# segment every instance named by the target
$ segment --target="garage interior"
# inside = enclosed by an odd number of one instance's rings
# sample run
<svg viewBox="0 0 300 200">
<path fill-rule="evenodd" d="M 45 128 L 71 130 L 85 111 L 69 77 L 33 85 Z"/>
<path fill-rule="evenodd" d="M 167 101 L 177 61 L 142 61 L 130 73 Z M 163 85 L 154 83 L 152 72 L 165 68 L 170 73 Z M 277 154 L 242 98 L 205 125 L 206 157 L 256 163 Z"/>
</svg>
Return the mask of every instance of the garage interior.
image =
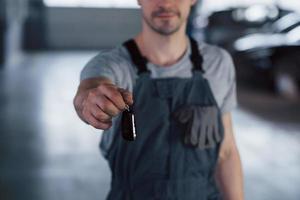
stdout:
<svg viewBox="0 0 300 200">
<path fill-rule="evenodd" d="M 0 200 L 52 200 L 56 199 L 75 200 L 91 199 L 104 200 L 110 187 L 110 172 L 107 163 L 101 155 L 98 146 L 102 131 L 94 129 L 81 121 L 77 116 L 72 102 L 79 83 L 79 74 L 84 65 L 100 51 L 111 48 L 134 36 L 141 28 L 140 22 L 141 14 L 135 0 L 113 5 L 110 1 L 106 4 L 91 0 L 89 5 L 87 0 L 62 1 L 48 0 L 0 0 L 0 181 Z M 290 52 L 300 52 L 300 30 L 300 19 L 288 29 L 275 33 L 290 38 L 294 42 L 291 46 L 281 43 L 271 47 L 246 51 L 241 48 L 252 48 L 238 45 L 250 38 L 243 38 L 249 34 L 256 34 L 263 29 L 269 31 L 276 21 L 291 13 L 297 17 L 300 11 L 300 4 L 297 0 L 283 1 L 251 1 L 247 0 L 233 1 L 228 0 L 216 5 L 210 1 L 202 0 L 195 10 L 191 25 L 191 33 L 197 40 L 215 44 L 227 49 L 232 55 L 245 60 L 235 60 L 237 72 L 237 90 L 239 106 L 232 112 L 235 137 L 241 156 L 243 167 L 246 200 L 300 200 L 300 111 L 299 84 L 300 54 Z M 247 12 L 257 13 L 250 8 L 260 10 L 262 15 L 250 17 L 253 21 L 240 25 L 240 21 L 232 26 L 236 34 L 233 38 L 220 38 L 220 35 L 234 36 L 226 28 L 230 23 L 218 21 L 218 16 L 247 16 Z M 263 15 L 262 2 L 265 10 L 273 14 L 269 16 Z M 293 67 L 285 67 L 294 58 Z M 270 52 L 277 53 L 266 59 Z M 280 70 L 274 69 L 281 62 Z M 226 15 L 229 11 L 237 15 Z M 255 69 L 248 72 L 248 68 Z M 279 56 L 283 59 L 276 60 Z"/>
</svg>

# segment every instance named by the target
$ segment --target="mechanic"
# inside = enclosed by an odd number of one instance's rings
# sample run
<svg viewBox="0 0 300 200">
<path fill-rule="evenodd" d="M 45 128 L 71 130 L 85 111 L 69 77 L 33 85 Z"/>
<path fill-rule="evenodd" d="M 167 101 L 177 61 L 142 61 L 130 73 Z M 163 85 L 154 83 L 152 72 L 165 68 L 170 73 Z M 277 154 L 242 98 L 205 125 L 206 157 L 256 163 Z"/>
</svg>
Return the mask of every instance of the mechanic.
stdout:
<svg viewBox="0 0 300 200">
<path fill-rule="evenodd" d="M 201 42 L 197 42 L 186 35 L 186 25 L 190 10 L 197 0 L 138 0 L 142 14 L 142 31 L 133 38 L 110 50 L 101 52 L 88 62 L 81 73 L 81 81 L 74 99 L 74 106 L 79 117 L 85 122 L 98 129 L 104 130 L 101 138 L 100 147 L 102 153 L 108 162 L 112 173 L 111 188 L 107 200 L 152 200 L 156 199 L 167 200 L 217 200 L 221 199 L 236 200 L 243 200 L 243 179 L 241 161 L 234 137 L 231 118 L 231 111 L 237 106 L 235 70 L 230 55 L 223 49 Z M 136 127 L 136 139 L 130 142 L 121 137 L 121 118 L 128 105 L 133 109 Z"/>
</svg>

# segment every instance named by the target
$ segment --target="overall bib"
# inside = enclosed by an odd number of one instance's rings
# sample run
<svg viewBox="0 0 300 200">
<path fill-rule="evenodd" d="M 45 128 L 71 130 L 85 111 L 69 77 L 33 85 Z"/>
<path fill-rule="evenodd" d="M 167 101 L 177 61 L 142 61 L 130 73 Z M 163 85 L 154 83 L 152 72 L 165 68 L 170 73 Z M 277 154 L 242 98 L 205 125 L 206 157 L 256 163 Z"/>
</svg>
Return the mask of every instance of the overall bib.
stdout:
<svg viewBox="0 0 300 200">
<path fill-rule="evenodd" d="M 130 54 L 133 63 L 138 69 L 138 77 L 133 92 L 134 102 L 133 109 L 135 116 L 137 137 L 135 141 L 127 141 L 122 138 L 121 133 L 114 134 L 114 138 L 108 153 L 107 157 L 112 173 L 111 189 L 108 195 L 107 200 L 222 200 L 214 179 L 214 174 L 221 142 L 224 137 L 224 130 L 221 118 L 221 114 L 208 82 L 203 76 L 202 58 L 196 42 L 190 37 L 192 52 L 190 57 L 193 64 L 193 76 L 189 78 L 151 78 L 150 73 L 146 67 L 147 60 L 141 55 L 137 46 L 133 40 L 126 41 L 124 45 Z"/>
</svg>

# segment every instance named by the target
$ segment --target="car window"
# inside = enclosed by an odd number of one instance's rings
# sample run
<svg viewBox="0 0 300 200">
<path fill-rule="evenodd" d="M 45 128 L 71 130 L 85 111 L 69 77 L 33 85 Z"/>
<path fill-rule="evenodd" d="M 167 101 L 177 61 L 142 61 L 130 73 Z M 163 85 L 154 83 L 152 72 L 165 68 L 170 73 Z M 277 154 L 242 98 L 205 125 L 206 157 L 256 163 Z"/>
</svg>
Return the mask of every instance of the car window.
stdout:
<svg viewBox="0 0 300 200">
<path fill-rule="evenodd" d="M 290 42 L 296 42 L 300 43 L 300 25 L 290 31 L 288 32 L 287 37 Z"/>
<path fill-rule="evenodd" d="M 300 25 L 300 15 L 295 13 L 291 13 L 284 16 L 275 22 L 274 22 L 272 27 L 273 27 L 274 32 L 279 33 L 286 33 L 291 30 L 295 27 L 299 25 Z"/>
</svg>

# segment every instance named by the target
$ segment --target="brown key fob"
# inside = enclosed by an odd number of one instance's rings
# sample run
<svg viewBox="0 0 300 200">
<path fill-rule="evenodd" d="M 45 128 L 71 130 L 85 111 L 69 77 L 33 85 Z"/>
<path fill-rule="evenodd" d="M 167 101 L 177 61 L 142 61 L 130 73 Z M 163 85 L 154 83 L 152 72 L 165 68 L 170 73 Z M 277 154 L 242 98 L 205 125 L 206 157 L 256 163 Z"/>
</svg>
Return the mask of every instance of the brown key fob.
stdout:
<svg viewBox="0 0 300 200">
<path fill-rule="evenodd" d="M 122 116 L 122 135 L 125 140 L 130 141 L 134 141 L 136 138 L 136 130 L 134 114 L 132 108 L 132 106 L 127 106 L 126 110 L 123 111 Z"/>
</svg>

